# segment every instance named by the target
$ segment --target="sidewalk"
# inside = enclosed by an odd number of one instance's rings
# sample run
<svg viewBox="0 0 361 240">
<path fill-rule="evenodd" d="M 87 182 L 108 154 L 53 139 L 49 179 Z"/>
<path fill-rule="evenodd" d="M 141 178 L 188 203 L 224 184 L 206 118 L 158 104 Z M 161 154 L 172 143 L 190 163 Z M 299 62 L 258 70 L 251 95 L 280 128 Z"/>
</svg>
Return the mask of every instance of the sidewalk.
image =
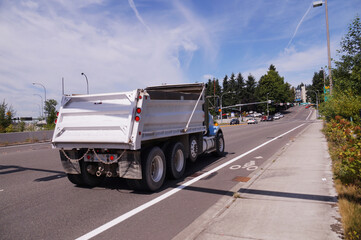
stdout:
<svg viewBox="0 0 361 240">
<path fill-rule="evenodd" d="M 337 194 L 333 186 L 331 162 L 327 149 L 327 142 L 320 130 L 322 129 L 322 121 L 316 121 L 311 124 L 279 155 L 262 170 L 252 177 L 248 183 L 240 183 L 235 190 L 239 192 L 239 198 L 229 199 L 223 198 L 215 205 L 222 205 L 217 212 L 210 210 L 203 215 L 178 235 L 174 239 L 195 239 L 199 240 L 226 239 L 305 239 L 341 239 L 343 230 L 340 221 L 337 204 Z"/>
</svg>

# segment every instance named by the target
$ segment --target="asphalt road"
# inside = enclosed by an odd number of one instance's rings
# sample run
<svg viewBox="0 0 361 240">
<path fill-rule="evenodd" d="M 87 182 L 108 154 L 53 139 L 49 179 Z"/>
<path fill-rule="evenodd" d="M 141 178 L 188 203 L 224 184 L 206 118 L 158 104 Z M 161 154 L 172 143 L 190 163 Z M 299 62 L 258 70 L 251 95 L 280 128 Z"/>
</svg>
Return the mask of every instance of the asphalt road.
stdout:
<svg viewBox="0 0 361 240">
<path fill-rule="evenodd" d="M 136 192 L 128 188 L 123 179 L 108 179 L 102 186 L 94 188 L 83 188 L 75 186 L 69 182 L 64 173 L 60 161 L 58 151 L 51 149 L 50 144 L 34 144 L 25 146 L 0 148 L 0 239 L 75 239 L 81 237 L 90 232 L 94 234 L 94 239 L 170 239 L 175 236 L 190 224 L 198 217 L 225 195 L 232 196 L 230 189 L 238 183 L 237 178 L 242 177 L 247 177 L 258 169 L 278 151 L 297 136 L 310 122 L 309 117 L 311 110 L 303 107 L 294 107 L 287 111 L 284 118 L 271 122 L 264 122 L 254 125 L 235 125 L 222 127 L 224 133 L 227 153 L 225 157 L 217 158 L 210 155 L 204 155 L 196 163 L 187 165 L 185 177 L 177 181 L 168 180 L 164 187 L 157 193 Z M 204 173 L 209 174 L 198 181 L 199 176 Z M 183 184 L 187 184 L 192 180 L 196 181 L 185 188 Z M 102 225 L 103 229 L 93 231 Z M 171 195 L 167 196 L 172 191 L 178 191 Z M 111 224 L 115 218 L 118 223 Z M 218 167 L 217 171 L 211 170 Z"/>
</svg>

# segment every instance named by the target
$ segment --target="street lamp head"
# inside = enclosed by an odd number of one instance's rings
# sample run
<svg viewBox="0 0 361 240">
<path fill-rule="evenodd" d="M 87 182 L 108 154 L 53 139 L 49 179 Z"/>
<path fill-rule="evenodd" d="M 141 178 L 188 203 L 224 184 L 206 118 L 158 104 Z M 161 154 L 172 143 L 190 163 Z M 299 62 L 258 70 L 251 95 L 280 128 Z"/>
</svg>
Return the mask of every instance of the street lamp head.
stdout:
<svg viewBox="0 0 361 240">
<path fill-rule="evenodd" d="M 321 0 L 322 1 L 317 1 L 313 2 L 313 7 L 316 8 L 314 7 L 319 7 L 323 5 L 323 1 Z"/>
<path fill-rule="evenodd" d="M 84 75 L 84 73 L 81 73 L 81 75 Z"/>
</svg>

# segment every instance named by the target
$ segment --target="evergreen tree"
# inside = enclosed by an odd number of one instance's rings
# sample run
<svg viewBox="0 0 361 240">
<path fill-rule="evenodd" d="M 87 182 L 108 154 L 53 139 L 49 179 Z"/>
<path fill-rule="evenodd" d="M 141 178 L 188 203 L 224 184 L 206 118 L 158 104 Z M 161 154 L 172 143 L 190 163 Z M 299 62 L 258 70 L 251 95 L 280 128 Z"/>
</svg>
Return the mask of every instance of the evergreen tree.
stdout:
<svg viewBox="0 0 361 240">
<path fill-rule="evenodd" d="M 242 103 L 244 102 L 245 94 L 245 82 L 243 77 L 241 73 L 238 73 L 236 80 L 236 90 L 237 100 L 237 104 Z"/>
<path fill-rule="evenodd" d="M 247 79 L 245 86 L 245 97 L 244 102 L 246 103 L 255 102 L 256 98 L 255 96 L 255 92 L 257 84 L 255 78 L 250 74 Z"/>
<path fill-rule="evenodd" d="M 226 95 L 225 93 L 223 99 L 225 103 L 222 105 L 227 106 L 238 104 L 237 103 L 236 92 L 237 86 L 236 82 L 235 75 L 236 74 L 232 73 L 228 81 L 228 91 L 227 91 L 224 93 L 228 92 Z"/>
<path fill-rule="evenodd" d="M 268 94 L 268 99 L 273 100 L 277 103 L 285 103 L 290 101 L 294 101 L 291 98 L 290 87 L 289 83 L 285 84 L 284 79 L 284 78 L 280 76 L 276 69 L 274 65 L 270 65 L 269 69 L 266 75 L 264 75 L 261 77 L 257 87 L 256 95 L 260 101 L 265 101 L 267 100 L 267 96 Z M 273 106 L 270 107 L 270 112 L 272 112 L 276 110 L 277 109 Z M 265 108 L 264 105 L 263 108 Z"/>
</svg>

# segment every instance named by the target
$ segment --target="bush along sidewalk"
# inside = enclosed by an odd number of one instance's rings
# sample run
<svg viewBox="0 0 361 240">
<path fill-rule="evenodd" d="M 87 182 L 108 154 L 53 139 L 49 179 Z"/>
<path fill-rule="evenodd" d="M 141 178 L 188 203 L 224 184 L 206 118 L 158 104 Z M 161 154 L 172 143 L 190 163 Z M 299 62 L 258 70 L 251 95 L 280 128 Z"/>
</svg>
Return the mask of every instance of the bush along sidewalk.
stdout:
<svg viewBox="0 0 361 240">
<path fill-rule="evenodd" d="M 346 239 L 361 239 L 361 127 L 344 119 L 337 115 L 336 118 L 325 124 L 324 130 L 323 130 L 329 143 L 329 149 L 333 162 L 333 169 L 336 179 L 335 183 L 338 194 L 340 214 L 341 214 Z"/>
</svg>

